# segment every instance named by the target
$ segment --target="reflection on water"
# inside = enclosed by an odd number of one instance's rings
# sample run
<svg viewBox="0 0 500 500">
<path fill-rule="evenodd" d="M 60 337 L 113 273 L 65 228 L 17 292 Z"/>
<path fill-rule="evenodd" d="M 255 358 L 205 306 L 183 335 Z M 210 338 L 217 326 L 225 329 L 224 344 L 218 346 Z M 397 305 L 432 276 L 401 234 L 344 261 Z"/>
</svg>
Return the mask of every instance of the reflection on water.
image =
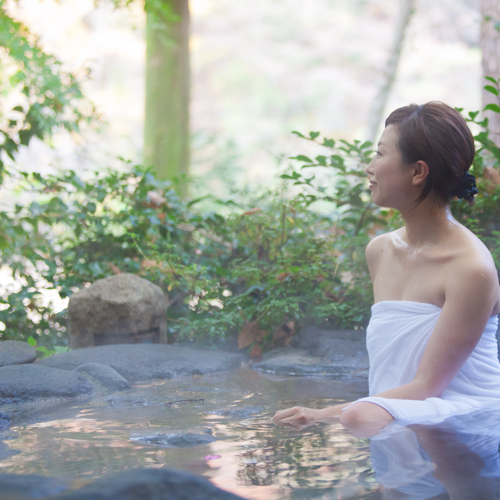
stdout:
<svg viewBox="0 0 500 500">
<path fill-rule="evenodd" d="M 395 499 L 401 498 L 410 499 L 488 499 L 500 498 L 500 465 L 499 454 L 500 432 L 500 404 L 487 410 L 450 418 L 438 424 L 415 424 L 404 427 L 395 423 L 388 427 L 380 435 L 373 437 L 370 444 L 372 464 L 377 482 L 381 485 L 384 493 L 380 498 Z"/>
<path fill-rule="evenodd" d="M 366 380 L 339 381 L 290 378 L 271 378 L 246 369 L 241 372 L 187 380 L 163 381 L 137 387 L 126 393 L 97 398 L 83 405 L 20 424 L 0 436 L 4 443 L 0 451 L 0 472 L 77 478 L 83 482 L 110 473 L 138 467 L 173 467 L 204 475 L 217 485 L 247 498 L 256 500 L 301 499 L 483 499 L 498 498 L 500 467 L 498 460 L 498 443 L 500 439 L 500 411 L 452 419 L 435 426 L 390 426 L 381 434 L 369 440 L 355 438 L 338 424 L 313 426 L 301 431 L 273 426 L 269 419 L 276 410 L 295 404 L 319 407 L 358 398 L 366 394 Z M 187 432 L 187 437 L 208 433 L 216 440 L 198 446 L 177 448 L 161 446 L 164 436 Z M 142 442 L 137 436 L 148 436 Z"/>
</svg>

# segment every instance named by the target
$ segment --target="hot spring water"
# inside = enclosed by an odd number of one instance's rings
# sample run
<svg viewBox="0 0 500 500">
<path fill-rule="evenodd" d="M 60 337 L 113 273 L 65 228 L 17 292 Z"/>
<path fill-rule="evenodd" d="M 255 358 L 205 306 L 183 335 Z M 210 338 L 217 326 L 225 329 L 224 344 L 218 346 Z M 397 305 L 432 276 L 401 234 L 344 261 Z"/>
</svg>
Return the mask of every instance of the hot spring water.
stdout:
<svg viewBox="0 0 500 500">
<path fill-rule="evenodd" d="M 34 415 L 0 434 L 5 444 L 0 451 L 0 473 L 34 474 L 75 479 L 75 487 L 107 474 L 138 467 L 155 468 L 167 467 L 181 469 L 205 476 L 218 486 L 250 499 L 278 500 L 284 499 L 457 498 L 498 498 L 498 450 L 500 419 L 494 415 L 483 417 L 480 434 L 472 419 L 460 428 L 471 428 L 471 434 L 455 433 L 455 423 L 446 423 L 437 428 L 415 427 L 411 429 L 393 428 L 388 434 L 373 438 L 355 437 L 339 424 L 320 424 L 303 429 L 277 427 L 269 421 L 275 411 L 293 405 L 320 407 L 359 398 L 367 393 L 366 379 L 357 377 L 347 381 L 273 377 L 246 370 L 195 378 L 160 381 L 135 386 L 131 391 L 102 396 L 51 412 Z M 474 496 L 456 496 L 453 485 L 461 492 L 467 491 Z"/>
</svg>

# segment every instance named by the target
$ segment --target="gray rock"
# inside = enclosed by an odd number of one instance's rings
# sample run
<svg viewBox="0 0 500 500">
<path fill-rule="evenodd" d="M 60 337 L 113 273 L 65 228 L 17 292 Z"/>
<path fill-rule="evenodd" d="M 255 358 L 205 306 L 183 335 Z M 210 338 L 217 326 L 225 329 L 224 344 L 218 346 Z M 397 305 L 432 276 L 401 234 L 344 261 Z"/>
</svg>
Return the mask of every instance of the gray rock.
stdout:
<svg viewBox="0 0 500 500">
<path fill-rule="evenodd" d="M 191 348 L 172 345 L 125 345 L 101 346 L 75 350 L 56 354 L 38 361 L 37 365 L 57 368 L 67 370 L 73 370 L 82 364 L 91 363 L 99 363 L 109 366 L 130 382 L 169 378 L 180 376 L 202 375 L 239 367 L 250 358 L 240 354 Z"/>
<path fill-rule="evenodd" d="M 32 363 L 36 360 L 36 352 L 34 348 L 25 342 L 5 340 L 0 342 L 0 367 L 4 366 L 21 364 Z"/>
<path fill-rule="evenodd" d="M 21 451 L 19 450 L 14 449 L 10 448 L 7 444 L 1 441 L 0 442 L 0 460 L 3 460 L 10 457 L 21 453 Z"/>
<path fill-rule="evenodd" d="M 309 326 L 302 329 L 294 341 L 293 347 L 306 350 L 309 354 L 317 356 L 323 356 L 333 361 L 351 357 L 356 355 L 360 350 L 366 352 L 366 330 L 323 330 L 313 326 Z"/>
<path fill-rule="evenodd" d="M 92 390 L 92 386 L 89 382 L 83 375 L 36 364 L 29 365 L 16 365 L 0 367 L 0 398 L 20 398 L 27 400 L 35 398 L 56 397 L 70 397 L 88 393 Z"/>
<path fill-rule="evenodd" d="M 146 406 L 165 406 L 164 402 L 160 401 L 160 398 L 129 397 L 117 396 L 114 395 L 104 400 L 108 407 L 113 408 L 121 407 L 126 408 Z"/>
<path fill-rule="evenodd" d="M 10 426 L 11 421 L 10 417 L 6 414 L 0 411 L 0 430 L 8 429 Z M 0 383 L 1 385 L 1 381 Z"/>
<path fill-rule="evenodd" d="M 45 477 L 33 475 L 7 474 L 0 474 L 0 491 L 2 500 L 17 500 L 40 499 L 49 496 L 57 495 L 67 490 L 69 481 L 65 482 L 55 478 Z"/>
<path fill-rule="evenodd" d="M 140 343 L 144 342 L 155 343 L 167 343 L 166 314 L 166 304 L 164 294 L 160 287 L 136 275 L 124 273 L 97 281 L 89 287 L 82 289 L 71 297 L 68 306 L 69 346 L 73 349 L 98 345 L 109 344 Z"/>
<path fill-rule="evenodd" d="M 232 409 L 216 410 L 208 412 L 206 413 L 217 415 L 224 416 L 241 419 L 245 419 L 249 417 L 263 412 L 265 408 L 257 406 L 248 406 L 236 409 Z"/>
<path fill-rule="evenodd" d="M 75 372 L 82 373 L 91 377 L 108 389 L 114 391 L 129 390 L 131 387 L 128 381 L 112 368 L 106 365 L 99 363 L 86 363 L 74 369 Z"/>
<path fill-rule="evenodd" d="M 321 330 L 314 327 L 304 328 L 294 342 L 294 346 L 275 350 L 265 354 L 261 362 L 253 363 L 253 368 L 258 371 L 262 371 L 279 375 L 311 376 L 344 379 L 354 376 L 367 377 L 369 364 L 366 346 L 366 334 L 364 330 L 353 331 L 337 330 Z"/>
<path fill-rule="evenodd" d="M 167 448 L 177 448 L 192 447 L 211 443 L 217 439 L 208 433 L 177 432 L 168 434 L 159 433 L 151 435 L 135 437 L 131 437 L 130 440 Z"/>
<path fill-rule="evenodd" d="M 100 478 L 90 485 L 84 487 L 79 490 L 59 496 L 56 500 L 181 500 L 245 500 L 240 497 L 220 489 L 204 478 L 185 472 L 166 469 L 140 469 L 136 470 L 128 470 L 110 477 Z"/>
</svg>

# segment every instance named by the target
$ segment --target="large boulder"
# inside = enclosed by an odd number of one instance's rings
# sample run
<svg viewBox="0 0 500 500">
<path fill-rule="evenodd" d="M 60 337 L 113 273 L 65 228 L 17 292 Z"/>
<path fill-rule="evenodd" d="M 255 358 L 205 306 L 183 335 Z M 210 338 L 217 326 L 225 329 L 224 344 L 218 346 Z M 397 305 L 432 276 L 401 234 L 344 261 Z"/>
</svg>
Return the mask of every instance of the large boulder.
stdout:
<svg viewBox="0 0 500 500">
<path fill-rule="evenodd" d="M 238 368 L 249 359 L 246 355 L 215 350 L 209 350 L 173 345 L 142 345 L 111 345 L 85 348 L 56 354 L 38 361 L 37 365 L 69 370 L 73 370 L 81 365 L 88 363 L 98 363 L 109 366 L 130 382 L 158 379 L 167 379 L 181 376 L 200 375 Z"/>
<path fill-rule="evenodd" d="M 33 363 L 36 359 L 36 352 L 34 348 L 25 342 L 5 340 L 0 342 L 0 367 L 10 365 Z"/>
<path fill-rule="evenodd" d="M 218 488 L 206 479 L 186 472 L 166 469 L 137 469 L 122 472 L 109 477 L 100 478 L 93 483 L 73 492 L 65 493 L 57 497 L 57 500 L 160 500 L 244 500 L 238 496 Z"/>
<path fill-rule="evenodd" d="M 82 289 L 70 298 L 68 309 L 69 341 L 69 347 L 73 349 L 108 344 L 167 343 L 166 314 L 166 304 L 163 292 L 160 288 L 147 280 L 132 274 L 124 273 L 97 281 L 89 287 Z"/>
<path fill-rule="evenodd" d="M 2 399 L 7 400 L 32 400 L 36 398 L 59 397 L 71 397 L 91 392 L 92 386 L 88 380 L 81 374 L 34 364 L 16 365 L 0 367 L 0 404 Z"/>
</svg>

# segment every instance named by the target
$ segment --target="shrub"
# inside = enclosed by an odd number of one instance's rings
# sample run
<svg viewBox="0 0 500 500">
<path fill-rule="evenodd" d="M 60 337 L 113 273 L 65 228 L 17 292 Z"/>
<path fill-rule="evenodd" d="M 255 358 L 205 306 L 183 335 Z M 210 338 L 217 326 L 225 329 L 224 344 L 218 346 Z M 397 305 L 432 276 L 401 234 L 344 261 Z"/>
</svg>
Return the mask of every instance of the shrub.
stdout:
<svg viewBox="0 0 500 500">
<path fill-rule="evenodd" d="M 364 248 L 372 235 L 400 226 L 398 214 L 374 206 L 367 190 L 364 170 L 371 157 L 371 143 L 335 141 L 312 131 L 307 137 L 296 132 L 302 138 L 316 143 L 320 154 L 313 159 L 302 155 L 293 158 L 293 165 L 282 175 L 280 187 L 256 196 L 238 193 L 226 201 L 210 196 L 211 205 L 221 207 L 221 211 L 206 212 L 199 208 L 203 198 L 187 202 L 179 199 L 169 183 L 156 180 L 150 171 L 129 164 L 126 172 L 103 171 L 85 179 L 70 171 L 59 175 L 43 177 L 38 174 L 20 174 L 18 188 L 34 195 L 28 206 L 16 206 L 12 212 L 0 212 L 0 260 L 19 286 L 7 288 L 0 302 L 0 320 L 6 326 L 0 338 L 22 339 L 38 335 L 37 342 L 49 347 L 66 342 L 66 311 L 55 313 L 54 303 L 47 299 L 47 291 L 56 292 L 63 301 L 80 288 L 113 273 L 130 272 L 142 275 L 162 287 L 167 297 L 170 339 L 218 343 L 222 339 L 238 339 L 238 346 L 258 350 L 289 341 L 294 332 L 307 323 L 350 329 L 365 327 L 373 300 L 370 280 L 364 257 Z M 500 150 L 489 137 L 487 120 L 477 121 L 478 113 L 469 113 L 468 120 L 481 130 L 475 137 L 478 148 L 472 171 L 476 176 L 480 192 L 473 207 L 453 200 L 452 210 L 456 218 L 475 231 L 490 249 L 498 266 L 500 262 L 500 228 L 497 216 L 500 204 Z"/>
</svg>

